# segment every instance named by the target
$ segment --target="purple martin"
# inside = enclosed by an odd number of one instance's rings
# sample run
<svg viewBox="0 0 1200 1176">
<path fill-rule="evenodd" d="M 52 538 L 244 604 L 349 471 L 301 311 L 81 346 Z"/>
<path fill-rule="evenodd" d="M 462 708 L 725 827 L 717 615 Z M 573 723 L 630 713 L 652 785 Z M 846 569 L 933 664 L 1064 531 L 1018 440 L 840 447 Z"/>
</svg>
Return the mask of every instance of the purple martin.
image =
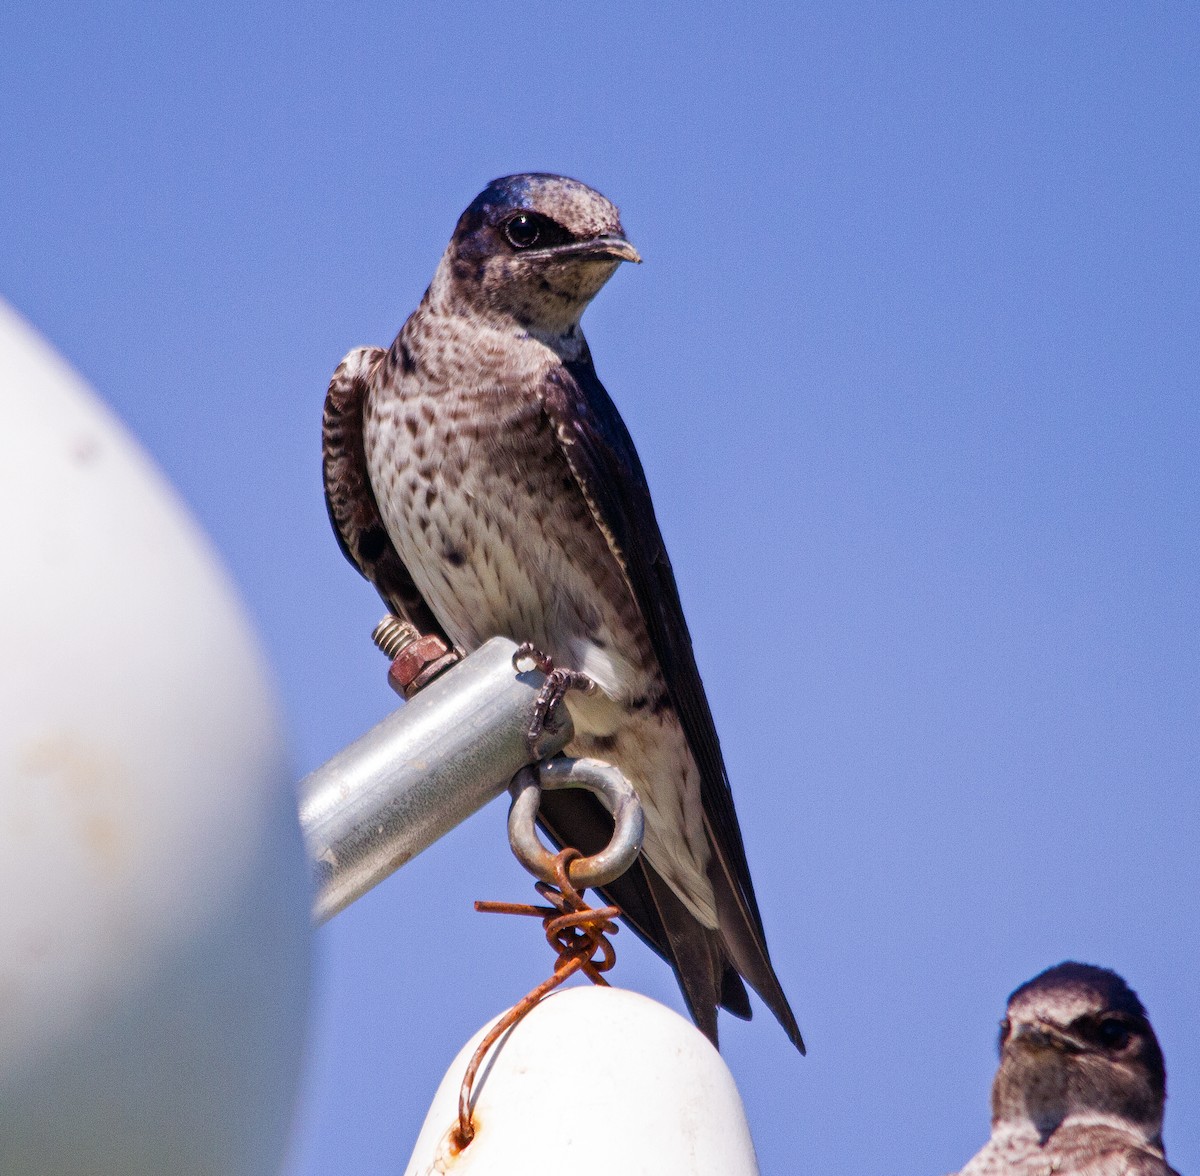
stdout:
<svg viewBox="0 0 1200 1176">
<path fill-rule="evenodd" d="M 1119 975 L 1107 969 L 1067 961 L 1038 975 L 1012 993 L 999 1035 L 1000 1064 L 992 1088 L 992 1132 L 990 1140 L 958 1176 L 1179 1176 L 1166 1163 L 1162 1138 L 1166 1072 L 1162 1052 L 1140 1000 Z"/>
<path fill-rule="evenodd" d="M 579 321 L 586 307 L 623 261 L 640 262 L 612 202 L 579 181 L 537 172 L 492 181 L 464 211 L 427 291 L 389 349 L 361 348 L 350 352 L 332 377 L 324 413 L 324 471 L 327 505 L 342 548 L 393 612 L 466 653 L 497 635 L 532 645 L 561 669 L 585 676 L 596 688 L 565 697 L 576 730 L 568 754 L 601 758 L 618 767 L 636 788 L 645 810 L 646 836 L 639 864 L 603 890 L 638 934 L 673 966 L 694 1021 L 716 1043 L 718 1006 L 746 1019 L 752 1014 L 743 979 L 758 992 L 802 1053 L 802 1037 L 771 963 L 717 735 L 643 470 L 626 426 L 598 378 Z M 569 791 L 544 794 L 540 821 L 553 840 L 591 854 L 607 841 L 612 822 L 590 793 Z"/>
</svg>

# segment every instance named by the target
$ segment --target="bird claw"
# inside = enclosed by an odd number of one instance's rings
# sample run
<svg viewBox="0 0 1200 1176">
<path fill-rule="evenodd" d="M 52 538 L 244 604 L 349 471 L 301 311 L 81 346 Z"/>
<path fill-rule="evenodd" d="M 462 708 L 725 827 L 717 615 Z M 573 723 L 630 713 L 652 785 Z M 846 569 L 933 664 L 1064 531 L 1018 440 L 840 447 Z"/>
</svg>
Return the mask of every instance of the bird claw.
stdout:
<svg viewBox="0 0 1200 1176">
<path fill-rule="evenodd" d="M 512 660 L 514 670 L 520 672 L 520 663 L 527 660 L 537 669 L 547 676 L 553 671 L 554 667 L 552 658 L 537 648 L 532 642 L 526 641 L 519 645 L 513 655 Z"/>
<path fill-rule="evenodd" d="M 575 691 L 591 695 L 597 688 L 596 683 L 584 673 L 567 668 L 555 667 L 553 659 L 528 641 L 520 645 L 513 656 L 514 669 L 523 661 L 530 661 L 546 678 L 536 700 L 532 719 L 526 734 L 529 747 L 535 754 L 551 714 L 563 700 L 568 692 Z"/>
</svg>

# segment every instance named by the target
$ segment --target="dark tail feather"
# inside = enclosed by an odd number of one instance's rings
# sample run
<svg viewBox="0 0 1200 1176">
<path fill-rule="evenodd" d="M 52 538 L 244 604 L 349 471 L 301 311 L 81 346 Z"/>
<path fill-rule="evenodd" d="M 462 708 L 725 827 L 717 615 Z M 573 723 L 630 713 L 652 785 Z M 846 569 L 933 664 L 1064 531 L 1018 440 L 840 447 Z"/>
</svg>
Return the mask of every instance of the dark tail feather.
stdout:
<svg viewBox="0 0 1200 1176">
<path fill-rule="evenodd" d="M 686 1003 L 695 1023 L 714 1045 L 718 1047 L 717 1007 L 725 1003 L 729 972 L 719 933 L 700 924 L 664 880 L 645 862 L 638 864 L 643 871 L 656 908 L 661 933 L 666 939 L 666 950 L 657 949 L 672 963 Z M 739 980 L 729 994 L 735 1007 L 729 1011 L 739 1012 L 744 1008 L 746 1017 L 750 1015 L 748 998 Z"/>
<path fill-rule="evenodd" d="M 727 962 L 722 980 L 721 999 L 721 1007 L 740 1019 L 745 1020 L 752 1020 L 752 1009 L 747 991 L 740 975 L 735 968 Z"/>
<path fill-rule="evenodd" d="M 789 1038 L 803 1056 L 806 1052 L 806 1047 L 792 1011 L 771 963 L 760 928 L 734 889 L 725 871 L 715 861 L 708 871 L 714 890 L 723 947 L 736 971 L 753 987 L 777 1019 Z"/>
<path fill-rule="evenodd" d="M 722 1007 L 739 1018 L 751 1018 L 749 998 L 724 943 L 722 934 L 699 923 L 667 884 L 643 858 L 625 874 L 600 892 L 606 900 L 620 907 L 630 928 L 673 967 L 690 1014 L 697 1026 L 716 1045 L 718 1040 L 717 1007 Z M 597 852 L 611 837 L 612 820 L 597 798 L 578 789 L 543 793 L 539 818 L 550 838 L 560 845 L 570 844 L 587 854 Z"/>
</svg>

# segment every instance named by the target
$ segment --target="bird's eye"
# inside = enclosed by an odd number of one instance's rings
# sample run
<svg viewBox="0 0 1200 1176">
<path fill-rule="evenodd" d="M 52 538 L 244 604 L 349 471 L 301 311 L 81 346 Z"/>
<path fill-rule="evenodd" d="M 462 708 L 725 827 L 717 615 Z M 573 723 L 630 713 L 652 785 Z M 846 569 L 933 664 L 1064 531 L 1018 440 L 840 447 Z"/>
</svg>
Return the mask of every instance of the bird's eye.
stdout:
<svg viewBox="0 0 1200 1176">
<path fill-rule="evenodd" d="M 1108 1018 L 1101 1021 L 1097 1029 L 1097 1036 L 1101 1044 L 1107 1049 L 1117 1051 L 1123 1050 L 1130 1040 L 1130 1033 L 1128 1028 L 1121 1020 L 1114 1018 Z"/>
<path fill-rule="evenodd" d="M 1011 1022 L 1006 1018 L 1000 1022 L 999 1033 L 999 1038 L 998 1045 L 1002 1049 L 1011 1035 Z"/>
<path fill-rule="evenodd" d="M 541 236 L 541 229 L 536 219 L 527 214 L 522 213 L 512 217 L 504 224 L 504 232 L 507 239 L 515 249 L 526 249 L 535 245 Z"/>
</svg>

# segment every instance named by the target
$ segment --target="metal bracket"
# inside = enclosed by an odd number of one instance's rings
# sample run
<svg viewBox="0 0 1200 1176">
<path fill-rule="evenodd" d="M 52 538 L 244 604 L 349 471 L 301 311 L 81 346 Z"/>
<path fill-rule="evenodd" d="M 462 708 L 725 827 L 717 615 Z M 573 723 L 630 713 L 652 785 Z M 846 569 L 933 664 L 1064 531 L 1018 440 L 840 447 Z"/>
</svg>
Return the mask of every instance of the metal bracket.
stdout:
<svg viewBox="0 0 1200 1176">
<path fill-rule="evenodd" d="M 512 666 L 517 644 L 496 637 L 422 688 L 412 699 L 300 783 L 300 819 L 315 877 L 314 919 L 326 921 L 505 790 L 524 766 L 561 751 L 574 735 L 567 707 L 558 705 L 538 725 L 542 733 L 532 748 L 528 738 L 547 676 L 535 668 L 520 672 Z M 618 833 L 613 845 L 595 857 L 574 863 L 571 876 L 581 888 L 610 881 L 631 865 L 642 838 L 642 813 L 632 789 L 616 769 L 597 761 L 556 759 L 541 764 L 521 805 L 533 844 L 525 863 L 550 859 L 532 831 L 541 787 L 585 786 L 598 794 L 617 820 Z"/>
<path fill-rule="evenodd" d="M 536 748 L 529 745 L 528 733 L 546 677 L 538 669 L 517 673 L 512 663 L 517 644 L 497 637 L 437 677 L 403 706 L 300 782 L 300 819 L 315 874 L 314 918 L 323 923 L 493 799 L 504 792 L 516 772 L 534 760 L 561 751 L 574 733 L 565 705 L 556 708 L 545 720 Z"/>
</svg>

